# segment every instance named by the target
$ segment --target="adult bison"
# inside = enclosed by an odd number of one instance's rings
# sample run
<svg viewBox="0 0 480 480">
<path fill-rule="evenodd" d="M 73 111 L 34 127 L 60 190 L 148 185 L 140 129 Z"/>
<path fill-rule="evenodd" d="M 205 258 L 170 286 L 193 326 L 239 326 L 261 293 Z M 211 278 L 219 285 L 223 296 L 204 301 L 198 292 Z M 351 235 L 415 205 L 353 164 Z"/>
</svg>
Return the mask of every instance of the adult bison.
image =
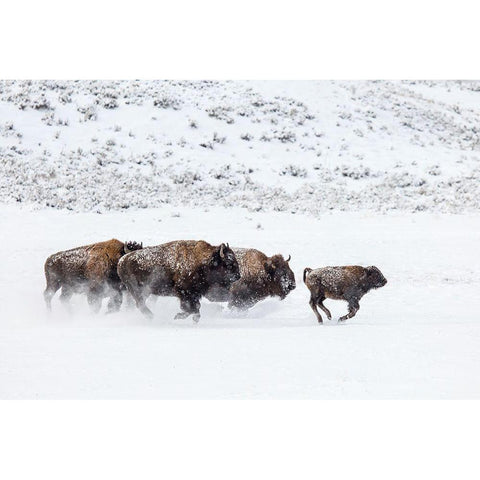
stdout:
<svg viewBox="0 0 480 480">
<path fill-rule="evenodd" d="M 137 306 L 147 317 L 153 317 L 152 313 L 145 303 L 150 294 L 165 296 L 177 296 L 180 301 L 181 312 L 177 314 L 175 318 L 184 318 L 192 314 L 196 322 L 200 317 L 200 299 L 208 290 L 212 286 L 220 286 L 226 288 L 232 283 L 240 278 L 239 267 L 234 253 L 227 244 L 213 246 L 204 241 L 187 241 L 179 240 L 152 247 L 148 247 L 125 256 L 118 263 L 118 275 L 135 300 Z"/>
<path fill-rule="evenodd" d="M 211 286 L 205 297 L 211 301 L 228 301 L 229 307 L 236 307 L 240 309 L 247 309 L 269 296 L 278 297 L 283 300 L 296 286 L 294 274 L 289 265 L 290 255 L 286 261 L 283 256 L 278 254 L 268 258 L 264 253 L 256 249 L 238 248 L 232 248 L 239 263 L 241 278 L 235 282 L 228 288 L 221 286 Z"/>
<path fill-rule="evenodd" d="M 69 300 L 74 293 L 86 293 L 88 301 L 93 311 L 98 312 L 104 297 L 109 297 L 108 312 L 116 311 L 120 308 L 122 301 L 122 288 L 120 279 L 117 273 L 117 264 L 121 257 L 130 252 L 141 249 L 143 245 L 133 241 L 123 243 L 115 238 L 110 240 L 55 253 L 47 258 L 44 268 L 47 285 L 44 294 L 45 301 L 48 309 L 51 310 L 51 301 L 57 290 L 62 288 L 60 298 L 63 303 Z"/>
<path fill-rule="evenodd" d="M 360 266 L 337 266 L 314 269 L 305 268 L 303 276 L 304 282 L 310 291 L 311 297 L 309 302 L 310 306 L 315 314 L 319 323 L 322 323 L 322 318 L 316 307 L 319 306 L 325 313 L 330 321 L 332 313 L 323 305 L 323 301 L 327 298 L 332 299 L 344 300 L 348 302 L 348 314 L 340 317 L 339 321 L 344 321 L 355 316 L 360 307 L 359 302 L 362 297 L 372 289 L 377 289 L 382 287 L 387 284 L 387 280 L 378 268 L 375 266 L 364 267 Z"/>
</svg>

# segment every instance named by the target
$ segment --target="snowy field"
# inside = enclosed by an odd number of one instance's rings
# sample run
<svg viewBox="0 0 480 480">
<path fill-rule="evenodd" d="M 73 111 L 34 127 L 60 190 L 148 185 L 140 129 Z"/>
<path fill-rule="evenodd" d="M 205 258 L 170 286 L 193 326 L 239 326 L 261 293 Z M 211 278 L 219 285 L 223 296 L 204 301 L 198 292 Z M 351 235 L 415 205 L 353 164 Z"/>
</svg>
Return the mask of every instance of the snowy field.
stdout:
<svg viewBox="0 0 480 480">
<path fill-rule="evenodd" d="M 0 232 L 4 255 L 0 272 L 0 398 L 332 398 L 480 398 L 480 347 L 478 247 L 480 243 L 480 81 L 310 81 L 306 82 L 72 81 L 0 81 Z M 160 298 L 150 305 L 156 316 L 150 321 L 124 306 L 119 314 L 91 316 L 84 297 L 74 297 L 72 316 L 54 299 L 52 315 L 48 316 L 43 301 L 43 263 L 50 253 L 115 237 L 154 245 L 177 239 L 200 239 L 290 256 L 298 287 L 283 301 L 269 299 L 256 305 L 248 314 L 231 314 L 224 305 L 202 301 L 200 324 L 172 319 L 179 308 L 176 298 Z M 302 281 L 303 268 L 347 264 L 378 265 L 389 284 L 363 297 L 358 315 L 340 326 L 335 320 L 346 312 L 345 302 L 325 301 L 335 319 L 319 327 L 308 304 L 308 292 Z"/>
<path fill-rule="evenodd" d="M 376 398 L 478 398 L 480 394 L 480 324 L 478 320 L 480 278 L 476 269 L 480 236 L 480 214 L 455 215 L 420 213 L 413 214 L 329 213 L 317 219 L 306 215 L 279 213 L 251 213 L 243 209 L 182 209 L 169 207 L 103 214 L 70 212 L 6 206 L 0 210 L 4 253 L 0 279 L 0 301 L 3 313 L 0 328 L 0 398 L 325 398 L 329 399 Z M 291 254 L 298 287 L 283 301 L 270 299 L 256 305 L 247 315 L 231 315 L 224 306 L 203 300 L 200 323 L 172 318 L 179 308 L 177 299 L 161 297 L 151 305 L 156 317 L 151 321 L 144 319 L 138 311 L 124 308 L 118 314 L 90 316 L 85 297 L 73 297 L 74 315 L 68 315 L 55 296 L 52 316 L 47 315 L 43 301 L 43 261 L 51 252 L 115 236 L 120 239 L 133 238 L 152 245 L 176 238 L 202 238 L 214 243 L 229 241 L 231 245 L 255 246 L 270 254 Z M 336 319 L 346 311 L 346 303 L 326 300 L 335 320 L 320 327 L 308 305 L 308 292 L 300 278 L 304 267 L 339 264 L 379 265 L 389 282 L 384 288 L 366 294 L 356 317 L 339 326 Z"/>
</svg>

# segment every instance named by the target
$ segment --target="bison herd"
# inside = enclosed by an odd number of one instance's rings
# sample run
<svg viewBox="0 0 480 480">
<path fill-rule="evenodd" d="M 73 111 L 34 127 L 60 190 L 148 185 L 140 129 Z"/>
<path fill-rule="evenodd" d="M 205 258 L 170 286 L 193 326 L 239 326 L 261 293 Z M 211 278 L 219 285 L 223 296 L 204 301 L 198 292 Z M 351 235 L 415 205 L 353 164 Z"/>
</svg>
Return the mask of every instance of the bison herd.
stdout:
<svg viewBox="0 0 480 480">
<path fill-rule="evenodd" d="M 139 310 L 149 318 L 154 315 L 145 303 L 150 295 L 173 296 L 179 298 L 181 311 L 174 318 L 185 318 L 191 315 L 196 322 L 200 317 L 200 301 L 203 296 L 214 302 L 228 302 L 228 307 L 246 310 L 269 296 L 284 299 L 296 286 L 294 274 L 289 265 L 290 256 L 286 259 L 280 254 L 269 257 L 257 249 L 230 247 L 228 243 L 214 246 L 204 241 L 174 241 L 156 246 L 144 247 L 142 243 L 132 241 L 124 243 L 114 239 L 55 253 L 47 258 L 45 265 L 46 288 L 44 294 L 47 307 L 51 311 L 51 299 L 61 287 L 60 301 L 67 304 L 73 293 L 85 293 L 93 312 L 99 312 L 103 298 L 109 297 L 108 312 L 115 312 L 120 309 L 125 291 L 130 294 Z M 343 266 L 344 267 L 304 268 L 303 279 L 310 292 L 310 305 L 320 324 L 322 319 L 317 306 L 331 319 L 330 311 L 322 304 L 325 299 L 341 299 L 348 302 L 348 314 L 338 320 L 343 321 L 354 316 L 359 308 L 359 300 L 370 290 L 384 286 L 388 282 L 377 267 Z"/>
</svg>

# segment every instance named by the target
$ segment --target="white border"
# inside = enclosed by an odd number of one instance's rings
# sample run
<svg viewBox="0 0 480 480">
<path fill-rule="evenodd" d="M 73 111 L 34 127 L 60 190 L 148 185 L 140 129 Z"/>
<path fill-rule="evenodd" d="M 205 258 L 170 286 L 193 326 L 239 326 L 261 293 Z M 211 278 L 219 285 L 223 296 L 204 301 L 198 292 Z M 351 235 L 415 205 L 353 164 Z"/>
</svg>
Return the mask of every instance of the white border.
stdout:
<svg viewBox="0 0 480 480">
<path fill-rule="evenodd" d="M 219 479 L 283 478 L 314 479 L 360 478 L 377 479 L 478 478 L 479 473 L 477 433 L 480 427 L 477 402 L 441 401 L 390 402 L 368 401 L 357 402 L 305 401 L 152 401 L 64 402 L 48 401 L 26 402 L 1 402 L 0 415 L 0 450 L 2 454 L 0 477 L 7 479 L 124 479 L 194 478 Z"/>
<path fill-rule="evenodd" d="M 0 78 L 101 78 L 278 79 L 444 78 L 467 79 L 479 78 L 478 53 L 478 18 L 473 1 L 437 2 L 420 0 L 386 1 L 382 0 L 288 1 L 245 0 L 238 2 L 215 0 L 136 1 L 86 0 L 79 2 L 18 0 L 2 5 Z"/>
</svg>

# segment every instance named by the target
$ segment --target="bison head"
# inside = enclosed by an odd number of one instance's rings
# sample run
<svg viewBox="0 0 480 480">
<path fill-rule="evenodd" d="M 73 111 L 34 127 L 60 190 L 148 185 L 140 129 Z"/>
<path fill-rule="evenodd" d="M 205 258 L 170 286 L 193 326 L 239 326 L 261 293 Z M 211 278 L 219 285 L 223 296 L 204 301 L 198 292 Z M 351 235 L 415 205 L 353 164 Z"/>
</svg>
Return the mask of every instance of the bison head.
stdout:
<svg viewBox="0 0 480 480">
<path fill-rule="evenodd" d="M 374 289 L 383 287 L 387 283 L 386 279 L 381 272 L 376 266 L 370 266 L 366 267 L 366 271 L 367 277 L 366 276 L 367 287 L 370 289 Z"/>
<path fill-rule="evenodd" d="M 124 242 L 124 253 L 126 254 L 131 252 L 135 250 L 142 249 L 143 247 L 143 242 L 141 243 L 139 243 L 135 241 L 128 241 Z"/>
<path fill-rule="evenodd" d="M 264 263 L 264 268 L 270 280 L 271 289 L 273 294 L 279 296 L 283 300 L 288 294 L 288 293 L 296 288 L 295 277 L 293 271 L 289 268 L 290 255 L 286 261 L 282 255 L 274 255 L 266 260 Z"/>
<path fill-rule="evenodd" d="M 228 288 L 232 283 L 240 279 L 240 272 L 238 263 L 235 254 L 228 244 L 222 244 L 220 246 L 216 247 L 212 255 L 209 265 L 209 282 L 222 285 Z"/>
</svg>

